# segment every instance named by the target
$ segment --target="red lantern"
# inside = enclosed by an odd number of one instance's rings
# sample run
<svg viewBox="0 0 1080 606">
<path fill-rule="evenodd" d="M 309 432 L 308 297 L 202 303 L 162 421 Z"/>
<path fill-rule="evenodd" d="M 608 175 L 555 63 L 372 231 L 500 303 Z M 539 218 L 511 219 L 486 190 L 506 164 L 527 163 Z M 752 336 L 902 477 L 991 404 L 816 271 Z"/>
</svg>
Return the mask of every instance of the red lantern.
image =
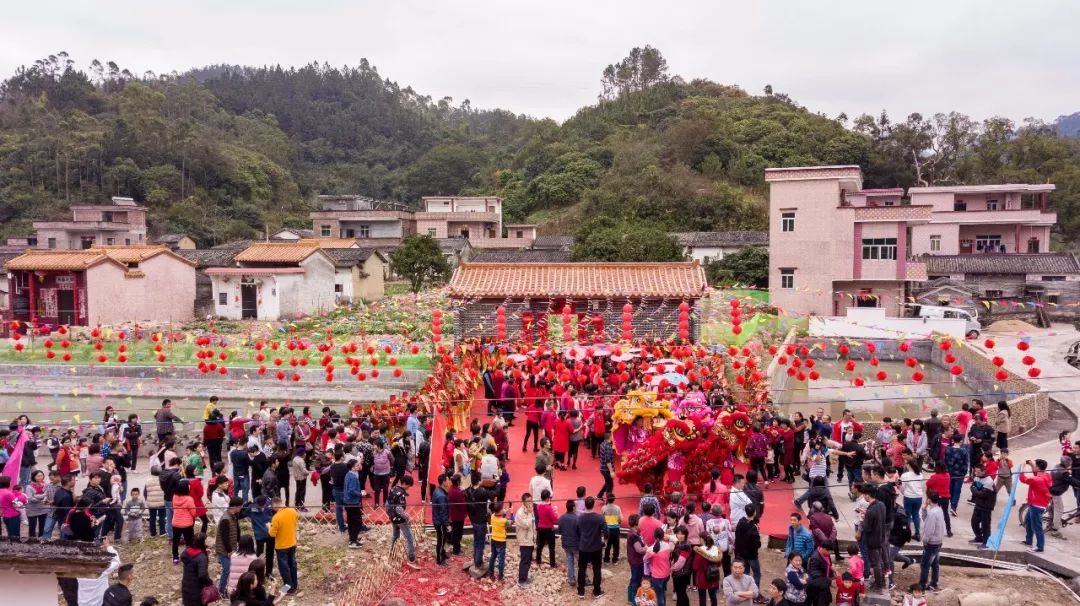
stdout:
<svg viewBox="0 0 1080 606">
<path fill-rule="evenodd" d="M 875 343 L 871 342 L 867 342 L 866 345 L 868 352 L 872 353 L 876 352 L 876 347 Z"/>
<path fill-rule="evenodd" d="M 944 357 L 943 360 L 944 358 L 945 363 L 950 364 L 954 363 L 956 361 L 956 357 L 951 353 L 947 353 Z"/>
<path fill-rule="evenodd" d="M 1017 344 L 1017 348 L 1021 351 L 1026 351 L 1030 348 L 1028 342 L 1024 341 L 1019 341 Z"/>
<path fill-rule="evenodd" d="M 943 340 L 939 345 L 940 349 L 948 351 L 951 347 L 951 342 L 947 340 Z"/>
<path fill-rule="evenodd" d="M 1029 355 L 1025 355 L 1021 360 L 1024 365 L 1029 366 L 1033 365 L 1036 361 L 1034 357 Z"/>
<path fill-rule="evenodd" d="M 872 366 L 877 367 L 879 364 L 879 360 L 875 357 L 871 357 L 869 360 L 869 364 Z"/>
<path fill-rule="evenodd" d="M 856 366 L 855 362 L 851 360 L 848 360 L 845 365 L 845 369 L 847 372 L 851 372 L 855 370 Z"/>
<path fill-rule="evenodd" d="M 878 381 L 882 381 L 886 380 L 888 374 L 884 371 L 878 371 L 875 376 Z"/>
<path fill-rule="evenodd" d="M 1027 373 L 1029 377 L 1033 378 L 1037 378 L 1041 374 L 1041 370 L 1036 367 L 1029 368 Z"/>
<path fill-rule="evenodd" d="M 909 357 L 905 360 L 905 364 L 909 367 L 914 368 L 918 363 L 917 359 L 913 357 Z"/>
<path fill-rule="evenodd" d="M 984 344 L 986 348 L 991 349 L 995 347 L 996 343 L 993 339 L 986 339 L 984 343 Z"/>
<path fill-rule="evenodd" d="M 964 369 L 961 366 L 957 365 L 953 365 L 950 369 L 950 373 L 955 376 L 958 376 L 962 374 Z"/>
<path fill-rule="evenodd" d="M 907 352 L 910 348 L 910 343 L 906 341 L 903 341 L 899 346 L 899 350 L 902 352 Z"/>
<path fill-rule="evenodd" d="M 924 375 L 923 373 L 919 371 L 914 371 L 916 372 L 912 373 L 911 378 L 916 382 L 920 382 L 924 379 Z"/>
<path fill-rule="evenodd" d="M 1008 379 L 1009 373 L 1005 370 L 1001 369 L 996 372 L 995 376 L 998 381 L 1004 381 Z"/>
<path fill-rule="evenodd" d="M 819 371 L 813 370 L 808 375 L 810 379 L 811 380 L 815 381 L 819 379 L 820 376 L 818 372 Z"/>
<path fill-rule="evenodd" d="M 395 368 L 392 374 L 396 378 L 400 378 L 402 375 L 402 369 L 398 368 Z"/>
<path fill-rule="evenodd" d="M 864 379 L 860 377 L 856 377 L 854 380 L 854 385 L 857 387 L 862 387 L 866 384 L 865 383 Z"/>
<path fill-rule="evenodd" d="M 838 353 L 840 356 L 844 356 L 848 355 L 849 351 L 849 347 L 845 344 L 841 344 L 838 348 Z"/>
<path fill-rule="evenodd" d="M 1003 366 L 1005 362 L 1004 358 L 1003 358 L 999 356 L 996 356 L 992 358 L 992 362 L 995 366 L 999 367 Z"/>
</svg>

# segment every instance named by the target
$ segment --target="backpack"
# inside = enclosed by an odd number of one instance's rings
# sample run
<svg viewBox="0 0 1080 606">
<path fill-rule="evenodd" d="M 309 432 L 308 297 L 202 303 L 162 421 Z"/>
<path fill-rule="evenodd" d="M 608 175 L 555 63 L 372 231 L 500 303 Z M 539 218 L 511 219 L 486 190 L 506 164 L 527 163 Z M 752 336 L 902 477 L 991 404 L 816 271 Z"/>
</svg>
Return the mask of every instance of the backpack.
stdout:
<svg viewBox="0 0 1080 606">
<path fill-rule="evenodd" d="M 905 511 L 901 507 L 896 507 L 895 510 L 893 523 L 890 534 L 890 543 L 898 547 L 905 545 L 912 539 L 912 534 L 909 517 Z"/>
<path fill-rule="evenodd" d="M 684 578 L 689 576 L 692 572 L 692 559 L 693 553 L 691 549 L 687 548 L 681 548 L 677 547 L 670 552 L 669 557 L 670 564 L 674 564 L 680 557 L 685 555 L 686 560 L 682 568 L 671 573 L 671 576 L 677 578 Z"/>
</svg>

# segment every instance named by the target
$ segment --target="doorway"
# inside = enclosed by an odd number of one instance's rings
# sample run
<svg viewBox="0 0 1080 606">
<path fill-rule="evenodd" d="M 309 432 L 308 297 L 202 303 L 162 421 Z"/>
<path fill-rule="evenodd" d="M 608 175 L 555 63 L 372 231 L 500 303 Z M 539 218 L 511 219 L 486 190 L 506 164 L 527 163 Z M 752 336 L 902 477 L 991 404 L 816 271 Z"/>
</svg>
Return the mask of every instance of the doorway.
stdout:
<svg viewBox="0 0 1080 606">
<path fill-rule="evenodd" d="M 75 322 L 75 299 L 73 290 L 57 290 L 58 323 L 62 325 L 73 325 Z"/>
<path fill-rule="evenodd" d="M 256 286 L 253 284 L 241 284 L 241 319 L 257 319 L 257 297 Z"/>
<path fill-rule="evenodd" d="M 1027 243 L 1027 253 L 1031 254 L 1035 254 L 1040 252 L 1040 242 L 1038 238 L 1030 238 Z"/>
</svg>

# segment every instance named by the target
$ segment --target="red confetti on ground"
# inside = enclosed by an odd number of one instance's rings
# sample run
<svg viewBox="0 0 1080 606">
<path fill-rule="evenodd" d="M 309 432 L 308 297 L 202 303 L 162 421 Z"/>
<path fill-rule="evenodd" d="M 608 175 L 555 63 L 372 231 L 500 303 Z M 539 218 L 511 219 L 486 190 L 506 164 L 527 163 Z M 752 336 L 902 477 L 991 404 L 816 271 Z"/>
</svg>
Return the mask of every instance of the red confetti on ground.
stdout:
<svg viewBox="0 0 1080 606">
<path fill-rule="evenodd" d="M 472 606 L 500 606 L 506 601 L 500 596 L 502 588 L 515 582 L 508 577 L 502 584 L 488 580 L 476 581 L 462 567 L 466 561 L 465 557 L 451 559 L 448 565 L 444 567 L 436 565 L 433 558 L 424 554 L 417 554 L 420 570 L 413 570 L 407 567 L 402 566 L 402 575 L 395 579 L 384 598 L 399 598 L 411 606 L 422 606 L 468 604 Z M 515 599 L 515 606 L 529 606 L 526 600 Z"/>
</svg>

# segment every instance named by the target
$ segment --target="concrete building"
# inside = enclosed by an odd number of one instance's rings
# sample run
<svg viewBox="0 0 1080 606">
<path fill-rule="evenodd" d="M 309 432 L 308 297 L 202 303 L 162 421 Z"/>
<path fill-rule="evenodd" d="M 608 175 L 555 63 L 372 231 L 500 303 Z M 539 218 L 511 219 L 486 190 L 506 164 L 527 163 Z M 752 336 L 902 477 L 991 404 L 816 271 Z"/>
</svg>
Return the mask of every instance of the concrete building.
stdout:
<svg viewBox="0 0 1080 606">
<path fill-rule="evenodd" d="M 948 255 L 1036 253 L 1050 252 L 1050 229 L 1056 222 L 1056 214 L 1048 209 L 1048 196 L 1056 187 L 1052 184 L 1005 184 L 995 185 L 933 187 L 913 187 L 908 190 L 911 206 L 931 206 L 930 221 L 912 227 L 911 251 L 915 254 Z"/>
<path fill-rule="evenodd" d="M 368 302 L 385 297 L 384 277 L 388 266 L 387 258 L 376 249 L 366 248 L 323 248 L 325 252 L 335 264 L 335 296 L 338 303 L 347 305 L 360 301 Z"/>
<path fill-rule="evenodd" d="M 146 208 L 135 204 L 132 198 L 113 197 L 110 205 L 77 205 L 71 207 L 72 221 L 42 221 L 32 223 L 36 232 L 37 248 L 64 250 L 78 250 L 91 248 L 97 246 L 142 245 L 146 243 Z"/>
<path fill-rule="evenodd" d="M 769 234 L 765 231 L 729 231 L 725 232 L 682 232 L 672 234 L 683 248 L 687 258 L 706 265 L 712 262 L 722 260 L 725 256 L 750 247 L 767 247 L 769 243 Z"/>
<path fill-rule="evenodd" d="M 318 246 L 299 243 L 255 243 L 235 256 L 236 265 L 232 267 L 210 267 L 205 270 L 211 281 L 215 316 L 227 319 L 249 319 L 267 321 L 298 318 L 327 311 L 335 307 L 335 287 L 336 267 L 334 261 Z"/>
<path fill-rule="evenodd" d="M 32 250 L 6 262 L 10 292 L 7 318 L 28 322 L 33 318 L 52 326 L 67 325 L 74 326 L 117 325 L 137 322 L 144 323 L 187 322 L 193 318 L 196 284 L 194 263 L 162 246 L 134 246 L 130 247 L 108 247 L 71 251 Z"/>
<path fill-rule="evenodd" d="M 931 206 L 901 206 L 902 190 L 863 190 L 861 169 L 857 166 L 824 166 L 767 169 L 764 176 L 770 187 L 770 302 L 790 314 L 842 315 L 848 307 L 882 307 L 891 315 L 898 315 L 910 281 L 926 281 L 926 264 L 912 259 L 908 244 L 912 226 L 930 222 Z"/>
<path fill-rule="evenodd" d="M 194 263 L 196 268 L 196 279 L 195 314 L 196 318 L 213 317 L 216 310 L 211 277 L 206 273 L 209 268 L 228 267 L 235 267 L 235 256 L 244 249 L 214 249 L 178 250 L 177 254 L 181 255 Z"/>
<path fill-rule="evenodd" d="M 403 238 L 417 233 L 439 239 L 468 239 L 472 247 L 528 247 L 536 237 L 536 226 L 531 224 L 517 224 L 504 226 L 502 220 L 502 199 L 497 197 L 425 197 L 422 201 L 422 210 L 396 203 L 380 201 L 356 196 L 319 196 L 320 210 L 311 213 L 314 235 L 319 238 L 348 238 L 363 241 L 372 240 L 370 247 L 384 248 L 388 246 L 395 247 Z M 510 231 L 504 236 L 504 227 Z"/>
</svg>

